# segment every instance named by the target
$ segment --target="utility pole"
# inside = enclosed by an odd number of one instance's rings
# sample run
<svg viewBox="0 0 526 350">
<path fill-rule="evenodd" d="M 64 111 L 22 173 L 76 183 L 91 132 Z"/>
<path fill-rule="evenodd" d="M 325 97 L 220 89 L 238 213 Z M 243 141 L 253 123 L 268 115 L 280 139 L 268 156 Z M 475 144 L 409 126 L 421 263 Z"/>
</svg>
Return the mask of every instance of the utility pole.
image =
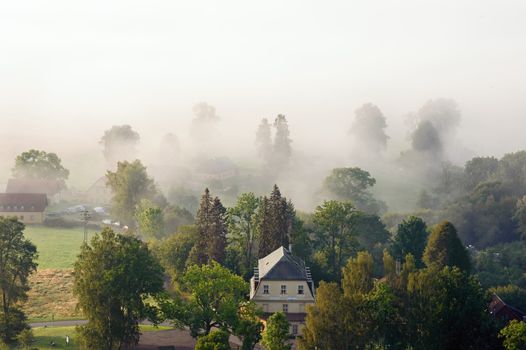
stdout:
<svg viewBox="0 0 526 350">
<path fill-rule="evenodd" d="M 81 213 L 81 218 L 84 224 L 84 243 L 87 243 L 87 226 L 88 222 L 91 217 L 91 216 L 88 210 L 86 209 L 84 209 Z"/>
</svg>

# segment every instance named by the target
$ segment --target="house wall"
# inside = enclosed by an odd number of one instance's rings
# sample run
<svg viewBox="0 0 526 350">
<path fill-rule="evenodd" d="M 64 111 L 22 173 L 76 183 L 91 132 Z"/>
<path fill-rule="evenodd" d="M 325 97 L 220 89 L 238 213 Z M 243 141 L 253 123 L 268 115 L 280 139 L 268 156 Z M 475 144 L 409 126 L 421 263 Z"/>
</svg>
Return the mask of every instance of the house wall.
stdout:
<svg viewBox="0 0 526 350">
<path fill-rule="evenodd" d="M 0 217 L 11 217 L 15 216 L 16 217 L 22 222 L 26 224 L 42 224 L 44 220 L 44 213 L 42 212 L 15 212 L 9 211 L 11 212 L 0 212 Z"/>
<path fill-rule="evenodd" d="M 314 297 L 311 293 L 306 280 L 298 281 L 268 281 L 263 279 L 259 283 L 259 285 L 252 298 L 253 301 L 271 301 L 282 302 L 280 301 L 314 302 Z M 298 286 L 303 286 L 304 294 L 298 294 Z M 264 286 L 269 285 L 269 294 L 264 294 Z M 286 294 L 281 294 L 281 286 L 286 285 Z"/>
<path fill-rule="evenodd" d="M 305 315 L 307 305 L 314 305 L 314 297 L 309 289 L 307 281 L 267 281 L 263 279 L 260 283 L 251 300 L 255 302 L 265 313 L 273 313 L 283 311 L 286 304 L 286 314 L 298 314 Z M 304 322 L 296 321 L 290 322 L 290 334 L 301 334 L 304 327 Z M 304 294 L 298 294 L 298 286 L 303 286 Z M 286 294 L 281 294 L 281 285 L 286 286 Z M 264 294 L 264 285 L 268 285 L 269 294 Z M 254 280 L 250 281 L 253 285 Z"/>
</svg>

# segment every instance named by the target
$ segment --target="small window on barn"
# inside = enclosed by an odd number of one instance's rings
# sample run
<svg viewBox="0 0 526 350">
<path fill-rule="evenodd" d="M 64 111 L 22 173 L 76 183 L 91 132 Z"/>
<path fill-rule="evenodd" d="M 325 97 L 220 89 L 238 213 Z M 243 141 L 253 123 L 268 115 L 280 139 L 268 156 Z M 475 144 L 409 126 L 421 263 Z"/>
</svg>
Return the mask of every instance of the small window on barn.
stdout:
<svg viewBox="0 0 526 350">
<path fill-rule="evenodd" d="M 263 285 L 263 294 L 269 294 L 269 285 Z"/>
<path fill-rule="evenodd" d="M 288 313 L 288 304 L 283 304 L 282 307 L 282 309 L 284 313 Z"/>
<path fill-rule="evenodd" d="M 285 285 L 281 285 L 281 292 L 282 296 L 283 294 L 287 294 L 287 286 Z"/>
<path fill-rule="evenodd" d="M 298 285 L 298 294 L 303 295 L 304 293 L 304 286 L 302 285 Z"/>
</svg>

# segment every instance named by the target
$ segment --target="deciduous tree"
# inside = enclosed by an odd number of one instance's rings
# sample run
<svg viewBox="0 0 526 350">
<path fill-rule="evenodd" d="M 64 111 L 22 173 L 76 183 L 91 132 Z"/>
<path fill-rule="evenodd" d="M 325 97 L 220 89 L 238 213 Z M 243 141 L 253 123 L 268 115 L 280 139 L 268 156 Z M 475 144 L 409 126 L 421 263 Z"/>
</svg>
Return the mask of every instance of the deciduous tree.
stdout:
<svg viewBox="0 0 526 350">
<path fill-rule="evenodd" d="M 15 165 L 12 171 L 14 178 L 30 178 L 50 180 L 57 180 L 63 182 L 69 177 L 69 171 L 62 165 L 61 160 L 55 153 L 50 153 L 40 150 L 31 149 L 18 155 L 15 160 Z"/>
<path fill-rule="evenodd" d="M 29 288 L 28 279 L 29 275 L 36 270 L 37 264 L 36 265 L 37 252 L 36 248 L 29 240 L 25 239 L 23 232 L 25 228 L 23 224 L 13 217 L 7 218 L 0 217 L 0 288 L 1 298 L 0 303 L 1 307 L 0 312 L 0 338 L 7 342 L 11 341 L 23 330 L 28 327 L 26 323 L 26 318 L 23 312 L 19 308 L 19 302 L 26 300 Z"/>
<path fill-rule="evenodd" d="M 158 262 L 152 255 L 144 243 L 133 237 L 116 234 L 109 228 L 105 228 L 100 234 L 95 235 L 90 244 L 84 244 L 75 266 L 74 294 L 78 299 L 78 305 L 89 322 L 77 328 L 81 340 L 82 348 L 111 350 L 137 344 L 139 340 L 139 322 L 147 318 L 155 322 L 157 314 L 156 307 L 145 301 L 150 297 L 154 297 L 163 291 L 164 274 L 162 268 Z"/>
</svg>

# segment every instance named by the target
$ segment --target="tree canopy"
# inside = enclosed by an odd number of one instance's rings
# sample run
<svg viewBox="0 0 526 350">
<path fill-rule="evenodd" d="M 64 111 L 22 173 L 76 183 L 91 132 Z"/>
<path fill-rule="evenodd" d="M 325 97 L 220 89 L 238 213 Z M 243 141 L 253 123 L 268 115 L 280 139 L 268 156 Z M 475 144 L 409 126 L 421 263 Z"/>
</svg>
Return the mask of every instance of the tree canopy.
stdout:
<svg viewBox="0 0 526 350">
<path fill-rule="evenodd" d="M 157 310 L 155 306 L 146 301 L 150 297 L 157 297 L 163 290 L 164 272 L 157 260 L 152 255 L 145 244 L 134 237 L 117 234 L 109 228 L 105 228 L 101 233 L 94 236 L 89 245 L 84 243 L 74 267 L 74 293 L 78 300 L 78 305 L 89 322 L 85 325 L 79 326 L 78 330 L 83 348 L 112 350 L 119 349 L 123 346 L 136 345 L 139 340 L 139 322 L 147 318 L 155 322 L 157 318 Z"/>
<path fill-rule="evenodd" d="M 26 318 L 24 314 L 20 309 L 20 302 L 27 300 L 27 293 L 29 289 L 28 276 L 36 270 L 37 266 L 36 262 L 37 252 L 35 245 L 25 238 L 23 233 L 25 226 L 14 217 L 8 218 L 0 217 L 0 288 L 1 298 L 0 303 L 1 307 L 0 312 L 0 338 L 7 342 L 12 340 L 23 330 L 28 327 L 26 323 Z"/>
<path fill-rule="evenodd" d="M 49 153 L 41 150 L 31 149 L 18 155 L 15 160 L 15 165 L 12 170 L 14 178 L 31 178 L 49 180 L 58 180 L 63 182 L 69 178 L 69 170 L 63 166 L 60 158 L 54 153 Z"/>
</svg>

